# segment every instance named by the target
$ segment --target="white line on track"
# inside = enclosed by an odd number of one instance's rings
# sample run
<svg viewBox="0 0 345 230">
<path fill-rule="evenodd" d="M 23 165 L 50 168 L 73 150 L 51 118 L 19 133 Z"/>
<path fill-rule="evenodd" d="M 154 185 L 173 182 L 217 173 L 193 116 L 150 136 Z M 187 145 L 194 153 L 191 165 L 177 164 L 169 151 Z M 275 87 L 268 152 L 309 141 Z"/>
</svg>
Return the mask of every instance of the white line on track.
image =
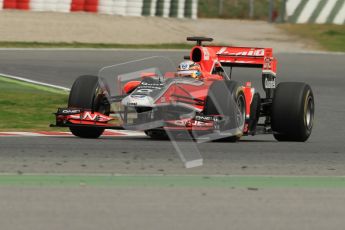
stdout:
<svg viewBox="0 0 345 230">
<path fill-rule="evenodd" d="M 56 89 L 58 89 L 66 91 L 70 91 L 70 89 L 68 88 L 56 85 L 33 80 L 26 78 L 16 76 L 2 73 L 0 73 L 0 76 L 2 76 L 6 78 L 12 79 L 25 82 L 30 83 L 37 85 L 44 86 Z"/>
</svg>

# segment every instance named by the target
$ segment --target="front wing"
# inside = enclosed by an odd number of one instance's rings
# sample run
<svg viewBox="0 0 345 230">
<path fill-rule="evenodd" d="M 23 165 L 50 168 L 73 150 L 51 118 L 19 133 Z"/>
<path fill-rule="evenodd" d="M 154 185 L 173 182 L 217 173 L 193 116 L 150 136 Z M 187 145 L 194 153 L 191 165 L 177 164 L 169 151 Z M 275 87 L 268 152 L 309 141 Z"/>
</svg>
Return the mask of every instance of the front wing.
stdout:
<svg viewBox="0 0 345 230">
<path fill-rule="evenodd" d="M 156 122 L 152 120 L 144 120 L 138 121 L 131 124 L 122 123 L 116 118 L 98 112 L 94 112 L 90 110 L 79 109 L 63 108 L 59 108 L 55 114 L 56 120 L 55 124 L 52 124 L 51 127 L 71 127 L 75 126 L 92 127 L 96 127 L 108 129 L 119 129 L 140 130 L 145 131 L 145 122 L 150 123 Z M 207 116 L 200 114 L 195 114 L 195 117 L 176 120 L 164 120 L 158 124 L 160 125 L 152 128 L 161 128 L 168 129 L 174 131 L 182 130 L 195 131 L 213 131 L 219 129 L 223 121 L 222 117 L 218 115 L 214 116 Z"/>
</svg>

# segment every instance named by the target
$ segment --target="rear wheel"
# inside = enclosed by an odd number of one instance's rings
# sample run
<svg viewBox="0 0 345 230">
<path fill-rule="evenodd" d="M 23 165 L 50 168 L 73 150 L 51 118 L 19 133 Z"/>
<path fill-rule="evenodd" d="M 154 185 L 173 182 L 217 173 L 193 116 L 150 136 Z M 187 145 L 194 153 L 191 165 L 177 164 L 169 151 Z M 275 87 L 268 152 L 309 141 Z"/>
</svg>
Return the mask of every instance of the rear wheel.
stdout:
<svg viewBox="0 0 345 230">
<path fill-rule="evenodd" d="M 297 82 L 287 82 L 285 83 L 280 83 L 275 90 L 272 107 L 272 129 L 275 139 L 279 141 L 294 141 L 303 142 L 307 140 L 311 134 L 313 126 L 314 114 L 314 101 L 313 92 L 308 84 Z"/>
<path fill-rule="evenodd" d="M 255 134 L 258 121 L 259 121 L 260 115 L 261 100 L 260 95 L 257 91 L 256 93 L 254 93 L 252 101 L 250 108 L 250 115 L 248 127 L 249 128 L 249 132 L 253 135 Z"/>
<path fill-rule="evenodd" d="M 102 103 L 103 95 L 100 88 L 99 83 L 99 79 L 97 76 L 87 75 L 79 76 L 74 83 L 70 92 L 68 104 L 68 108 L 76 108 L 92 110 L 98 112 L 108 115 L 109 113 L 109 106 Z M 70 131 L 76 136 L 83 138 L 98 138 L 104 132 L 104 128 L 92 127 L 83 127 L 73 126 L 75 127 L 70 127 Z"/>
<path fill-rule="evenodd" d="M 147 130 L 146 129 L 145 134 L 148 136 L 153 139 L 158 140 L 165 140 L 169 139 L 167 133 L 165 131 L 161 130 Z"/>
<path fill-rule="evenodd" d="M 242 89 L 237 82 L 233 81 L 216 81 L 211 85 L 206 101 L 204 113 L 207 115 L 224 115 L 229 117 L 231 119 L 225 123 L 221 130 L 225 131 L 234 128 L 234 124 L 238 125 L 240 123 L 245 121 L 246 107 L 246 103 L 245 96 Z M 235 142 L 239 140 L 243 133 L 237 135 L 220 139 L 226 141 Z M 240 117 L 233 116 L 233 111 L 235 107 L 234 102 L 236 103 L 240 111 Z"/>
</svg>

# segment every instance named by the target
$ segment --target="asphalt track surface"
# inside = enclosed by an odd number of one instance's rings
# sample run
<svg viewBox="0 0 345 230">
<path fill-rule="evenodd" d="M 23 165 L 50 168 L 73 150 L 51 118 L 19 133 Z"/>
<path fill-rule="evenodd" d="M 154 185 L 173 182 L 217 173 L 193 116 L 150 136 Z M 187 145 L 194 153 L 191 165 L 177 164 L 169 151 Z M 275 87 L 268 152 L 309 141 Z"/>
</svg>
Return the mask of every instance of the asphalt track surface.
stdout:
<svg viewBox="0 0 345 230">
<path fill-rule="evenodd" d="M 344 139 L 345 129 L 343 122 L 345 115 L 345 104 L 343 90 L 345 84 L 344 71 L 345 55 L 337 54 L 310 54 L 278 53 L 278 81 L 302 81 L 310 84 L 314 92 L 316 105 L 315 124 L 313 132 L 307 143 L 280 143 L 275 141 L 271 135 L 261 135 L 246 137 L 238 143 L 206 143 L 196 145 L 204 159 L 204 166 L 193 169 L 184 169 L 170 141 L 156 141 L 141 137 L 105 137 L 95 140 L 86 140 L 70 137 L 57 137 L 37 138 L 33 137 L 13 138 L 1 138 L 1 172 L 43 172 L 66 173 L 72 172 L 83 173 L 127 173 L 190 174 L 291 175 L 344 175 L 345 151 Z M 0 50 L 0 72 L 67 87 L 70 87 L 77 76 L 85 74 L 97 74 L 98 70 L 105 66 L 151 56 L 168 56 L 177 64 L 188 51 L 146 51 L 124 50 Z M 253 69 L 234 69 L 232 78 L 242 82 L 249 80 L 259 89 L 261 89 L 260 71 Z"/>
<path fill-rule="evenodd" d="M 278 81 L 303 81 L 309 83 L 313 89 L 316 103 L 315 125 L 311 138 L 305 143 L 278 143 L 270 135 L 264 136 L 245 137 L 239 143 L 206 143 L 196 145 L 204 159 L 204 166 L 191 169 L 184 168 L 170 141 L 154 141 L 144 137 L 105 137 L 95 140 L 88 140 L 70 137 L 0 137 L 0 173 L 22 174 L 35 173 L 41 175 L 62 173 L 68 175 L 84 174 L 179 175 L 201 175 L 207 179 L 211 175 L 242 175 L 255 176 L 266 175 L 276 177 L 280 175 L 297 176 L 345 176 L 345 145 L 343 140 L 345 132 L 343 122 L 345 115 L 345 104 L 343 90 L 345 83 L 345 55 L 325 54 L 305 54 L 281 53 L 278 56 Z M 0 177 L 0 221 L 3 229 L 191 229 L 321 229 L 342 229 L 344 225 L 344 206 L 345 202 L 344 189 L 332 187 L 285 186 L 276 188 L 266 187 L 196 187 L 192 183 L 183 187 L 156 187 L 152 185 L 140 187 L 123 186 L 119 188 L 99 186 L 91 187 L 82 183 L 77 187 L 47 185 L 25 186 L 11 185 L 12 181 L 4 182 Z M 177 64 L 187 52 L 181 51 L 115 51 L 19 50 L 0 50 L 0 72 L 67 87 L 71 87 L 74 79 L 81 74 L 96 74 L 100 67 L 149 56 L 162 55 L 171 57 Z M 232 78 L 241 81 L 251 80 L 256 87 L 261 87 L 260 72 L 255 70 L 234 70 Z"/>
</svg>

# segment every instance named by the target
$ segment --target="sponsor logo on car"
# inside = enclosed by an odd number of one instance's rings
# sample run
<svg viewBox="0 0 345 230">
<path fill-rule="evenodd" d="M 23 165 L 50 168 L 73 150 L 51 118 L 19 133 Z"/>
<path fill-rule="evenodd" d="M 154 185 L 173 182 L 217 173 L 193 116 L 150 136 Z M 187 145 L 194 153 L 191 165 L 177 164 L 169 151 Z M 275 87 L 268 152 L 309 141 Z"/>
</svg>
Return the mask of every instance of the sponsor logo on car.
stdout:
<svg viewBox="0 0 345 230">
<path fill-rule="evenodd" d="M 175 123 L 174 124 L 178 126 L 195 126 L 199 127 L 212 126 L 208 123 L 196 120 L 177 120 L 173 122 Z"/>
<path fill-rule="evenodd" d="M 272 79 L 270 79 L 266 78 L 265 81 L 265 88 L 269 89 L 274 88 L 276 88 L 276 83 L 274 78 Z"/>
<path fill-rule="evenodd" d="M 81 112 L 81 110 L 79 109 L 64 109 L 60 111 L 61 113 L 65 115 L 72 114 L 76 114 Z"/>
<path fill-rule="evenodd" d="M 146 97 L 146 95 L 131 95 L 130 97 L 138 99 L 141 99 Z"/>
<path fill-rule="evenodd" d="M 197 115 L 196 117 L 195 115 L 195 120 L 202 121 L 213 121 L 214 119 L 214 117 L 212 116 Z"/>
<path fill-rule="evenodd" d="M 238 56 L 259 56 L 257 57 L 264 56 L 265 54 L 265 50 L 263 49 L 253 49 L 248 51 L 234 52 L 228 51 L 228 47 L 222 47 L 217 53 L 217 55 L 221 55 Z"/>
</svg>

